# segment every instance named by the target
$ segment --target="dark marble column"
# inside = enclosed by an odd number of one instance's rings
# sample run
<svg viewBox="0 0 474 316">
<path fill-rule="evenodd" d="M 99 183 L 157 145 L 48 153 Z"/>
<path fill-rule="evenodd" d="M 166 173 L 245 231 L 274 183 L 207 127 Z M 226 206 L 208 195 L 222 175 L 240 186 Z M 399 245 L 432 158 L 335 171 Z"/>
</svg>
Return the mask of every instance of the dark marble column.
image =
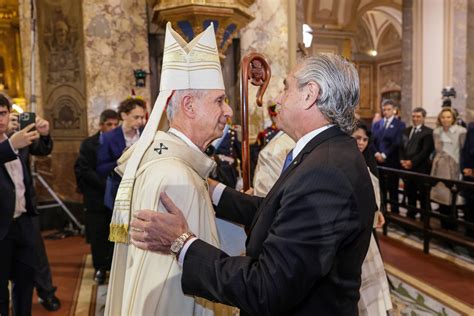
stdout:
<svg viewBox="0 0 474 316">
<path fill-rule="evenodd" d="M 467 122 L 474 122 L 474 56 L 472 53 L 474 50 L 474 1 L 468 1 L 467 32 L 467 43 L 466 70 L 466 95 L 467 93 L 466 106 L 465 116 Z"/>
<path fill-rule="evenodd" d="M 412 90 L 413 76 L 412 70 L 413 66 L 413 24 L 413 0 L 404 0 L 402 7 L 402 78 L 401 101 L 401 113 L 402 119 L 406 122 L 410 122 L 411 111 L 413 108 L 420 105 L 413 105 L 413 94 Z"/>
</svg>

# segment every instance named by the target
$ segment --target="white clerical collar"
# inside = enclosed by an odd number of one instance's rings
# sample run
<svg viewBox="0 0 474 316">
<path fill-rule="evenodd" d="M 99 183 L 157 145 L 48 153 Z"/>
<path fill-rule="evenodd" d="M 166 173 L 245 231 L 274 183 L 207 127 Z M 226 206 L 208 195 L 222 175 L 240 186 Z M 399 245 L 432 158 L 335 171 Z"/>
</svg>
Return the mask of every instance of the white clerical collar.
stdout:
<svg viewBox="0 0 474 316">
<path fill-rule="evenodd" d="M 335 125 L 333 124 L 329 124 L 314 130 L 306 134 L 298 140 L 293 150 L 293 154 L 292 155 L 293 159 L 297 156 L 306 145 L 315 137 L 322 132 L 328 129 L 333 126 Z"/>
<path fill-rule="evenodd" d="M 199 150 L 197 151 L 202 152 L 197 145 L 192 142 L 187 136 L 180 131 L 174 128 L 170 128 L 168 131 L 168 133 L 170 133 L 174 135 L 182 140 L 189 146 L 194 149 Z"/>
</svg>

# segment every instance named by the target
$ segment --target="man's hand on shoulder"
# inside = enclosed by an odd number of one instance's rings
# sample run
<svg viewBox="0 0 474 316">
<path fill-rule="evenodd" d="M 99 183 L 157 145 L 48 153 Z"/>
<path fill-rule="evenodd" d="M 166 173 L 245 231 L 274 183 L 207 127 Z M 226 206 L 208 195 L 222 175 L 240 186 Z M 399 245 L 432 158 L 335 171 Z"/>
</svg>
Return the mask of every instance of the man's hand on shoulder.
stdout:
<svg viewBox="0 0 474 316">
<path fill-rule="evenodd" d="M 35 140 L 39 138 L 39 135 L 37 131 L 31 131 L 31 129 L 35 126 L 34 122 L 23 129 L 13 134 L 10 138 L 10 142 L 12 146 L 15 150 L 23 148 L 30 145 Z"/>
<path fill-rule="evenodd" d="M 134 214 L 134 218 L 131 222 L 130 229 L 131 242 L 138 248 L 166 254 L 170 254 L 170 248 L 173 242 L 180 236 L 189 231 L 187 222 L 182 212 L 173 202 L 165 192 L 160 193 L 160 200 L 163 204 L 168 212 L 158 212 L 150 210 L 142 210 L 138 211 Z"/>
</svg>

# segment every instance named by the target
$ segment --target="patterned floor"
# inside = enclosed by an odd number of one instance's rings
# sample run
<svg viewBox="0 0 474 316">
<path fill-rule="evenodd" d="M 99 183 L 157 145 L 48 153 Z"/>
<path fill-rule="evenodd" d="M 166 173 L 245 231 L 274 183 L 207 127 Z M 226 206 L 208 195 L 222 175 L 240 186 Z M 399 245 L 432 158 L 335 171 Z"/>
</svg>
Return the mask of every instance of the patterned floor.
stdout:
<svg viewBox="0 0 474 316">
<path fill-rule="evenodd" d="M 391 316 L 426 316 L 430 315 L 437 316 L 445 316 L 474 315 L 474 309 L 446 294 L 432 287 L 428 284 L 413 277 L 390 265 L 386 265 L 386 270 L 392 286 L 391 291 L 394 308 L 389 314 Z M 87 315 L 102 316 L 104 310 L 107 291 L 107 285 L 97 286 L 93 280 L 93 270 L 90 254 L 85 257 L 84 267 L 82 274 L 82 279 L 75 310 L 71 315 Z"/>
</svg>

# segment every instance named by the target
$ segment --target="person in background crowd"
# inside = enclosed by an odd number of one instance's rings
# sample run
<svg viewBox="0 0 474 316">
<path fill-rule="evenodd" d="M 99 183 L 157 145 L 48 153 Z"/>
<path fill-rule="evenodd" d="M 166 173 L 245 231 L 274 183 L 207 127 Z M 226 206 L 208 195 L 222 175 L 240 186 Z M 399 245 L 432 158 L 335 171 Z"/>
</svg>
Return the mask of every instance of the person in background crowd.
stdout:
<svg viewBox="0 0 474 316">
<path fill-rule="evenodd" d="M 412 126 L 405 129 L 402 138 L 402 143 L 400 147 L 400 165 L 404 170 L 427 174 L 430 174 L 431 166 L 430 156 L 434 150 L 433 137 L 433 130 L 423 124 L 426 116 L 426 112 L 422 107 L 418 107 L 412 110 Z M 425 207 L 428 201 L 428 197 L 422 183 L 417 183 L 407 179 L 404 183 L 404 190 L 406 193 L 409 207 L 413 207 L 408 209 L 407 216 L 414 219 L 418 211 L 416 209 L 417 205 L 417 201 L 420 201 L 420 207 Z"/>
<path fill-rule="evenodd" d="M 435 155 L 431 171 L 431 176 L 455 180 L 460 180 L 460 162 L 461 150 L 464 144 L 466 136 L 466 130 L 463 126 L 456 125 L 456 116 L 454 110 L 449 107 L 444 107 L 438 115 L 437 126 L 433 132 L 435 151 Z M 431 189 L 431 199 L 439 204 L 439 212 L 444 215 L 453 217 L 451 209 L 451 192 L 444 184 L 439 183 Z M 441 219 L 441 228 L 450 229 L 456 229 L 456 223 L 450 218 L 445 218 Z M 462 203 L 459 196 L 457 203 Z"/>
<path fill-rule="evenodd" d="M 95 271 L 94 278 L 98 284 L 103 284 L 106 279 L 106 271 L 110 270 L 113 248 L 113 244 L 108 241 L 109 230 L 109 226 L 111 218 L 111 211 L 105 207 L 104 203 L 105 187 L 106 183 L 105 179 L 98 174 L 96 170 L 97 164 L 97 154 L 100 142 L 100 135 L 118 127 L 119 117 L 118 113 L 110 109 L 101 112 L 99 124 L 99 131 L 95 134 L 85 139 L 81 144 L 79 154 L 74 167 L 76 177 L 77 185 L 83 195 L 83 199 L 85 214 L 86 236 L 91 246 L 92 260 Z"/>
<path fill-rule="evenodd" d="M 223 136 L 216 140 L 206 149 L 206 153 L 216 161 L 217 165 L 210 177 L 231 187 L 235 188 L 239 178 L 239 171 L 241 156 L 241 143 L 238 136 L 238 130 L 239 126 L 233 125 L 228 121 L 223 132 Z"/>
<path fill-rule="evenodd" d="M 377 163 L 381 166 L 392 168 L 400 168 L 399 151 L 399 147 L 401 142 L 402 134 L 405 128 L 405 125 L 402 121 L 395 117 L 395 104 L 393 100 L 384 100 L 382 103 L 382 107 L 383 119 L 374 124 L 372 129 L 374 153 Z M 388 178 L 386 185 L 390 200 L 392 200 L 391 207 L 391 212 L 395 213 L 399 213 L 398 200 L 398 192 L 399 178 L 395 176 L 392 176 Z"/>
<path fill-rule="evenodd" d="M 36 252 L 38 257 L 38 261 L 34 283 L 40 304 L 48 311 L 55 311 L 59 309 L 61 305 L 59 300 L 55 294 L 57 287 L 53 286 L 52 274 L 45 247 L 43 238 L 41 234 L 40 221 L 39 216 L 36 216 L 31 218 L 36 229 L 34 233 L 37 233 L 36 244 Z M 27 170 L 31 176 L 30 163 L 30 154 L 34 156 L 45 156 L 51 154 L 53 147 L 53 141 L 49 135 L 49 123 L 38 117 L 37 121 L 43 125 L 44 125 L 44 130 L 39 140 L 34 142 L 29 146 L 19 150 L 19 155 L 21 155 L 26 163 Z M 19 117 L 18 113 L 10 113 L 9 134 L 12 134 L 19 129 Z"/>
<path fill-rule="evenodd" d="M 10 295 L 8 285 L 10 279 L 12 281 L 13 315 L 31 315 L 33 288 L 38 259 L 36 252 L 37 239 L 39 234 L 31 218 L 38 215 L 34 199 L 34 189 L 31 176 L 25 160 L 24 155 L 19 154 L 18 149 L 29 146 L 36 141 L 47 141 L 49 129 L 48 121 L 38 119 L 37 124 L 32 124 L 9 137 L 7 134 L 10 122 L 11 101 L 5 96 L 0 94 L 0 211 L 0 252 L 2 256 L 0 263 L 0 315 L 9 315 L 10 303 Z M 36 130 L 31 130 L 36 125 Z"/>
<path fill-rule="evenodd" d="M 373 117 L 372 119 L 371 128 L 372 132 L 373 130 L 373 126 L 378 122 L 383 119 L 382 118 L 382 117 L 380 113 L 378 112 L 376 112 Z"/>
<path fill-rule="evenodd" d="M 272 124 L 264 129 L 264 130 L 259 132 L 257 136 L 256 144 L 258 145 L 259 149 L 259 151 L 263 149 L 271 140 L 277 134 L 279 130 L 276 124 L 275 120 L 276 114 L 277 116 L 276 107 L 276 103 L 273 101 L 269 101 L 267 105 L 267 108 L 269 116 L 271 120 Z"/>
<path fill-rule="evenodd" d="M 286 156 L 294 148 L 296 143 L 285 133 L 280 130 L 277 134 L 260 152 L 258 158 L 253 181 L 253 194 L 260 197 L 265 197 L 276 182 L 282 171 Z M 278 115 L 276 119 L 278 123 Z"/>
<path fill-rule="evenodd" d="M 367 126 L 359 121 L 351 136 L 356 140 L 358 148 L 365 158 L 371 179 L 378 209 L 374 217 L 374 231 L 370 243 L 368 251 L 362 266 L 361 283 L 360 293 L 361 297 L 358 304 L 359 311 L 359 315 L 385 315 L 388 310 L 392 309 L 392 305 L 388 283 L 381 255 L 376 242 L 375 228 L 379 228 L 383 226 L 385 222 L 384 216 L 380 210 L 380 196 L 377 166 L 373 154 L 369 148 L 370 136 Z"/>
<path fill-rule="evenodd" d="M 100 145 L 98 149 L 97 162 L 97 171 L 99 175 L 107 179 L 105 198 L 105 206 L 112 210 L 118 185 L 120 182 L 120 177 L 114 172 L 112 172 L 117 165 L 117 161 L 121 156 L 125 150 L 132 146 L 139 139 L 142 128 L 145 124 L 146 104 L 144 100 L 134 97 L 130 97 L 121 102 L 118 108 L 118 113 L 122 121 L 122 124 L 108 132 L 102 134 L 100 138 Z"/>
<path fill-rule="evenodd" d="M 468 125 L 466 138 L 462 152 L 462 164 L 461 168 L 463 175 L 463 180 L 465 181 L 474 182 L 474 121 Z M 469 222 L 474 224 L 474 192 L 466 192 L 463 194 L 465 199 L 465 221 Z M 467 228 L 465 233 L 467 237 L 474 238 L 474 228 Z"/>
</svg>

